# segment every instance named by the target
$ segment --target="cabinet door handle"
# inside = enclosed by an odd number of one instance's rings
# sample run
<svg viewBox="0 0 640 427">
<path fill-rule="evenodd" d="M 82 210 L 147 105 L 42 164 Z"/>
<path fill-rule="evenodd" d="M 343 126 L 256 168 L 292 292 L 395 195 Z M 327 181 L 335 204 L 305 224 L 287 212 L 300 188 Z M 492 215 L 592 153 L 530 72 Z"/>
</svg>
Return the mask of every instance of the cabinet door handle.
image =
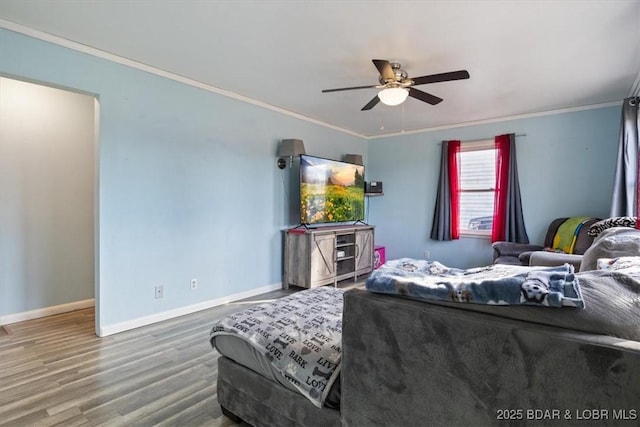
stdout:
<svg viewBox="0 0 640 427">
<path fill-rule="evenodd" d="M 358 258 L 359 256 L 359 247 L 357 243 L 355 246 L 355 258 Z"/>
</svg>

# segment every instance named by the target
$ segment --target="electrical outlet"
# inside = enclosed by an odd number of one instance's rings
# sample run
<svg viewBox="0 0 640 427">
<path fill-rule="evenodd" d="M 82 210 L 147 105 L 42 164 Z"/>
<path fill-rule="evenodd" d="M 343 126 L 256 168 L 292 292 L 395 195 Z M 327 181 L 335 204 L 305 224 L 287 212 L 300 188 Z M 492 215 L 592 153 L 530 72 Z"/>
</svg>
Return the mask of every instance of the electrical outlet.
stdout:
<svg viewBox="0 0 640 427">
<path fill-rule="evenodd" d="M 163 298 L 163 287 L 162 285 L 158 285 L 156 286 L 155 287 L 155 299 L 159 299 Z"/>
<path fill-rule="evenodd" d="M 425 250 L 424 253 L 424 258 L 425 260 L 429 260 L 430 256 L 430 252 L 429 250 Z"/>
<path fill-rule="evenodd" d="M 195 279 L 191 279 L 190 284 L 190 289 L 193 290 L 197 289 L 198 287 L 198 280 L 194 278 Z"/>
</svg>

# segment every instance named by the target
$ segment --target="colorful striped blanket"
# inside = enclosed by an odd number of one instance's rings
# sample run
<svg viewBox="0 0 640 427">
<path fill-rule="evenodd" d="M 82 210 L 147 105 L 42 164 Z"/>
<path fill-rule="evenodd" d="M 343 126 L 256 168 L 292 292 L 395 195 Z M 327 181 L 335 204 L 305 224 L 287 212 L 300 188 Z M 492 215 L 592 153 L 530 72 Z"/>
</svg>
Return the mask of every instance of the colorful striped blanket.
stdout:
<svg viewBox="0 0 640 427">
<path fill-rule="evenodd" d="M 572 217 L 564 221 L 558 228 L 553 240 L 553 249 L 558 249 L 568 254 L 573 254 L 574 248 L 580 231 L 584 224 L 592 218 L 590 217 Z"/>
</svg>

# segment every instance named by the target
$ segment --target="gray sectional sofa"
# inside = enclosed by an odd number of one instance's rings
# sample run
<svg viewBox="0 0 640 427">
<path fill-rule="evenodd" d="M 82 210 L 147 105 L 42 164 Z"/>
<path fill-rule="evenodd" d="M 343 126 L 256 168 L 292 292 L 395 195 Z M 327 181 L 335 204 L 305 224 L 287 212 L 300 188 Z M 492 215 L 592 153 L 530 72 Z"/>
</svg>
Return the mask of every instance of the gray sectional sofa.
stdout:
<svg viewBox="0 0 640 427">
<path fill-rule="evenodd" d="M 588 417 L 591 410 L 609 409 L 609 416 L 596 425 L 637 425 L 640 418 L 640 342 L 506 318 L 490 313 L 472 311 L 358 291 L 350 291 L 345 296 L 343 346 L 341 420 L 346 426 L 428 426 L 541 425 L 565 425 L 571 421 L 580 425 L 580 418 Z M 624 416 L 634 419 L 634 424 L 624 420 Z"/>
<path fill-rule="evenodd" d="M 584 271 L 579 274 L 586 310 L 515 306 L 503 307 L 441 302 L 427 302 L 376 294 L 360 289 L 348 290 L 344 296 L 340 409 L 316 408 L 303 397 L 263 377 L 225 357 L 220 357 L 218 368 L 218 401 L 228 415 L 236 415 L 254 426 L 403 426 L 607 425 L 640 426 L 640 281 L 627 275 L 608 271 Z M 617 235 L 607 235 L 608 243 L 622 236 L 627 248 L 622 253 L 640 255 L 640 231 L 624 230 Z M 597 254 L 585 254 L 589 261 L 606 254 L 600 246 Z"/>
</svg>

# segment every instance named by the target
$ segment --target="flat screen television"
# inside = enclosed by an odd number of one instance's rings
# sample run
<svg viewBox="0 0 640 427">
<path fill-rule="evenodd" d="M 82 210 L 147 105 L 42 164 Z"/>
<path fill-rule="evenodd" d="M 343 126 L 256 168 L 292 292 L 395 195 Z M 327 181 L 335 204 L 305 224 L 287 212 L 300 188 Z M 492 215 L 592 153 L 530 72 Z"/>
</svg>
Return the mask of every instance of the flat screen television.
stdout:
<svg viewBox="0 0 640 427">
<path fill-rule="evenodd" d="M 312 224 L 356 221 L 364 219 L 364 166 L 302 154 L 300 162 L 300 224 Z"/>
</svg>

